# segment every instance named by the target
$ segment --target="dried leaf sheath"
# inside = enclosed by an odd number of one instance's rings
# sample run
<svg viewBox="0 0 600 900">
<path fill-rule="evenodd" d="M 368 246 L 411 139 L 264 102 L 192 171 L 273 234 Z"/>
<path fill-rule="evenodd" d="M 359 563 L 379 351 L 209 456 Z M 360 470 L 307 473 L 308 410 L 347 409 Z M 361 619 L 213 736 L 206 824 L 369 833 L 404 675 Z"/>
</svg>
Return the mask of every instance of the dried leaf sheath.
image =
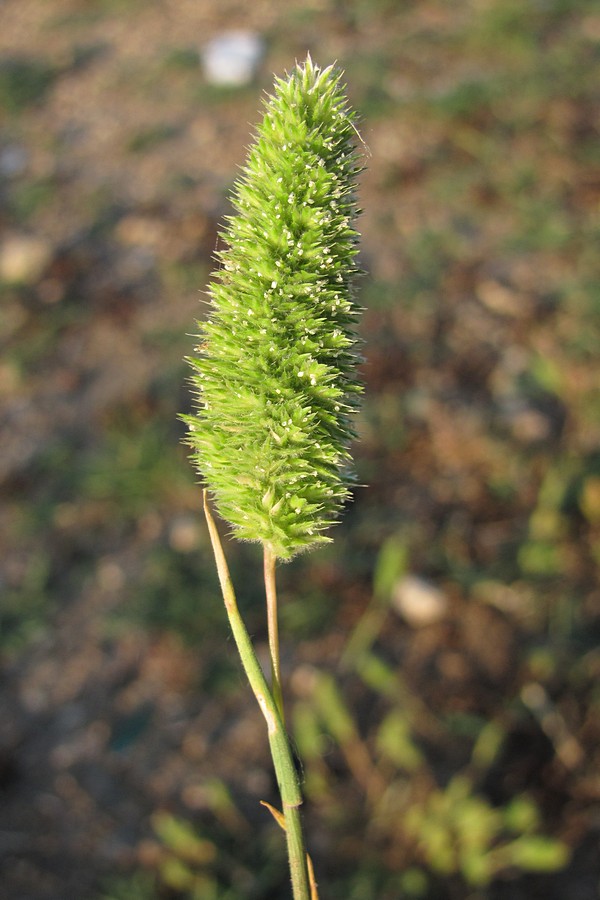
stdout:
<svg viewBox="0 0 600 900">
<path fill-rule="evenodd" d="M 338 75 L 332 68 L 321 70 L 309 58 L 288 77 L 277 81 L 232 200 L 237 214 L 229 218 L 223 237 L 227 246 L 219 255 L 222 267 L 210 289 L 211 311 L 207 322 L 199 324 L 201 341 L 198 358 L 190 359 L 198 401 L 197 414 L 186 417 L 194 459 L 222 517 L 232 523 L 238 538 L 263 541 L 282 559 L 327 539 L 324 532 L 336 519 L 351 482 L 348 447 L 353 434 L 351 421 L 360 389 L 355 376 L 357 359 L 355 329 L 358 312 L 352 291 L 357 249 L 355 180 L 360 168 L 354 144 L 355 130 Z"/>
</svg>

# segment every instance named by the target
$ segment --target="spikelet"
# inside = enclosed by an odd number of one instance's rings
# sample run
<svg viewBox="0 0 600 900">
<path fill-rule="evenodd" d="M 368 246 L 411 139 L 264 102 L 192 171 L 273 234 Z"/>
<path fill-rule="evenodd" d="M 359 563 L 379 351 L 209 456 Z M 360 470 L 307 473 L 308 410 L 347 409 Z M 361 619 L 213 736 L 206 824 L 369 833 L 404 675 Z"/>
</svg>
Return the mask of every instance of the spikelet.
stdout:
<svg viewBox="0 0 600 900">
<path fill-rule="evenodd" d="M 211 307 L 208 321 L 200 323 L 198 356 L 190 360 L 197 403 L 197 414 L 184 417 L 189 427 L 188 442 L 204 482 L 214 496 L 220 515 L 231 523 L 238 538 L 264 542 L 278 558 L 286 559 L 311 546 L 329 539 L 324 533 L 336 519 L 352 481 L 348 448 L 353 435 L 352 421 L 361 388 L 355 379 L 358 356 L 355 329 L 359 311 L 352 290 L 357 249 L 355 182 L 360 166 L 355 144 L 356 131 L 338 73 L 331 67 L 321 70 L 309 58 L 286 79 L 277 79 L 244 169 L 234 188 L 233 203 L 236 214 L 228 218 L 223 237 L 227 247 L 218 254 L 221 267 L 210 287 Z"/>
</svg>

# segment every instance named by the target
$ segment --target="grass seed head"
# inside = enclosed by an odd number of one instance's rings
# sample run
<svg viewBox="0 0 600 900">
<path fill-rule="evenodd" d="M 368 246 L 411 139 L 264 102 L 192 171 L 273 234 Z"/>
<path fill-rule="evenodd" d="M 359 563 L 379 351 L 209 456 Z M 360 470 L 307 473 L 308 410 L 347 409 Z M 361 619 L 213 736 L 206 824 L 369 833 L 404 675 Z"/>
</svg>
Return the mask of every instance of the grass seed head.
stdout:
<svg viewBox="0 0 600 900">
<path fill-rule="evenodd" d="M 335 68 L 319 69 L 309 58 L 285 79 L 278 79 L 233 195 L 235 214 L 229 218 L 222 236 L 227 246 L 218 255 L 221 266 L 210 288 L 211 310 L 207 321 L 199 324 L 201 342 L 196 357 L 190 360 L 197 399 L 197 413 L 186 418 L 194 460 L 223 517 L 231 523 L 238 538 L 265 542 L 282 560 L 327 539 L 325 533 L 337 517 L 352 480 L 348 448 L 353 435 L 352 422 L 360 389 L 356 379 L 357 354 L 355 328 L 359 311 L 352 294 L 357 249 L 355 181 L 361 168 L 355 146 L 356 128 Z"/>
</svg>

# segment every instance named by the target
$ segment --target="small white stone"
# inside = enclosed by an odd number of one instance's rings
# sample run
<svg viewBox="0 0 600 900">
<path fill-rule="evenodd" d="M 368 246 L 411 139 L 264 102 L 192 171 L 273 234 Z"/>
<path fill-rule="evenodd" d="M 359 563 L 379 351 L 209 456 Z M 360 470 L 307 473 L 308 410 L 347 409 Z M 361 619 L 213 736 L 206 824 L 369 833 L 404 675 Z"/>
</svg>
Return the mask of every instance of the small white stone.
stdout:
<svg viewBox="0 0 600 900">
<path fill-rule="evenodd" d="M 261 36 L 254 32 L 243 30 L 232 30 L 218 35 L 203 48 L 201 53 L 204 70 L 207 80 L 213 84 L 233 86 L 242 86 L 249 83 L 253 78 L 264 51 L 264 42 Z"/>
<path fill-rule="evenodd" d="M 53 257 L 53 247 L 43 238 L 27 235 L 15 235 L 7 238 L 0 248 L 0 280 L 11 283 L 28 284 L 34 284 L 42 274 Z"/>
<path fill-rule="evenodd" d="M 392 605 L 411 627 L 422 627 L 433 624 L 443 619 L 448 609 L 448 600 L 445 594 L 433 584 L 424 579 L 414 575 L 408 574 L 397 582 L 392 593 Z"/>
</svg>

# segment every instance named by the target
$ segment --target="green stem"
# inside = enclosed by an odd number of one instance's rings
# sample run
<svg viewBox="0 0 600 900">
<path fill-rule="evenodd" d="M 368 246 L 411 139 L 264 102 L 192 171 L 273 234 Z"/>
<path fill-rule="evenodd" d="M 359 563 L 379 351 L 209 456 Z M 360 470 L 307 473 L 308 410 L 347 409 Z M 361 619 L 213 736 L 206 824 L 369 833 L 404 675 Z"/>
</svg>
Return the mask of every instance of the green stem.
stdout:
<svg viewBox="0 0 600 900">
<path fill-rule="evenodd" d="M 275 575 L 276 557 L 269 545 L 264 544 L 264 578 L 266 595 L 268 631 L 271 665 L 271 689 L 282 721 L 285 725 L 285 719 L 281 678 L 279 643 L 277 602 L 276 579 Z"/>
<path fill-rule="evenodd" d="M 247 630 L 240 615 L 226 560 L 215 523 L 208 505 L 207 491 L 204 491 L 204 509 L 216 563 L 223 598 L 231 629 L 249 682 L 267 724 L 269 743 L 282 803 L 286 832 L 288 855 L 294 900 L 311 900 L 305 850 L 299 808 L 302 798 L 289 742 L 277 704 L 271 694 Z"/>
</svg>

